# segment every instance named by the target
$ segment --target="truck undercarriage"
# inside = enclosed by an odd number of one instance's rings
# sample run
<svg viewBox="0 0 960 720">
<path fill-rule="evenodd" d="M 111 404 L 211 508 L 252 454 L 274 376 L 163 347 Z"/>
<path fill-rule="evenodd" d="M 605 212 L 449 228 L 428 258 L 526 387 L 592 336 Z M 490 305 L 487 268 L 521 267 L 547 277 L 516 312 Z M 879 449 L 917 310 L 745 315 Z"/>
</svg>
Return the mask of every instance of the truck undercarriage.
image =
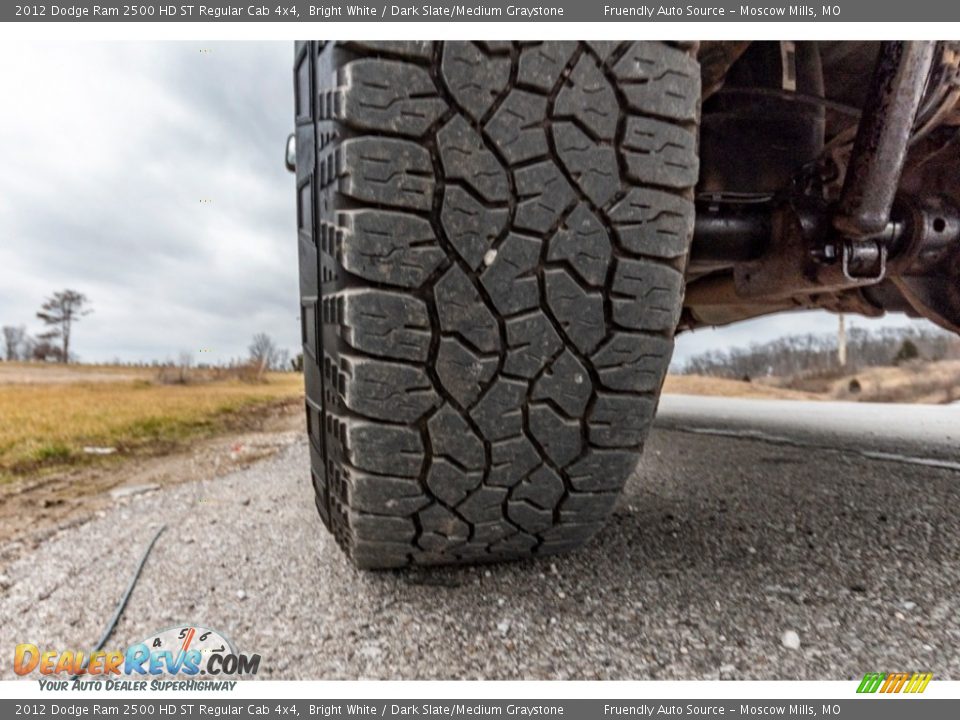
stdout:
<svg viewBox="0 0 960 720">
<path fill-rule="evenodd" d="M 726 324 L 769 313 L 814 308 L 876 316 L 892 311 L 923 317 L 953 331 L 960 331 L 960 222 L 957 142 L 960 56 L 955 42 L 706 42 L 699 47 L 703 92 L 700 138 L 700 177 L 696 192 L 697 214 L 680 329 Z"/>
</svg>

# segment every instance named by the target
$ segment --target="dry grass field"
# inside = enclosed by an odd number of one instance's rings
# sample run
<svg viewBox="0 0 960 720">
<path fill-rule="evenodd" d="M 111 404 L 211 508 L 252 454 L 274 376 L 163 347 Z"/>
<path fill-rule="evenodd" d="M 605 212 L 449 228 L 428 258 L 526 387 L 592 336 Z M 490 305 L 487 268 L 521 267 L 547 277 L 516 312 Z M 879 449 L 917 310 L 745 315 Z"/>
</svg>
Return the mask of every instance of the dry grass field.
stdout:
<svg viewBox="0 0 960 720">
<path fill-rule="evenodd" d="M 717 377 L 697 375 L 669 375 L 663 391 L 671 393 L 733 397 L 808 400 L 834 400 L 858 402 L 932 404 L 946 404 L 960 401 L 960 360 L 924 361 L 918 360 L 893 366 L 863 368 L 857 372 L 834 372 L 826 374 L 791 377 L 768 377 L 755 379 L 751 382 Z"/>
<path fill-rule="evenodd" d="M 761 382 L 748 382 L 732 379 L 694 375 L 668 375 L 664 385 L 663 392 L 677 394 L 751 398 L 758 399 L 779 399 L 814 400 L 822 397 L 813 393 L 778 387 Z"/>
<path fill-rule="evenodd" d="M 0 481 L 40 473 L 53 469 L 125 457 L 177 447 L 194 438 L 208 437 L 244 426 L 243 417 L 264 407 L 292 402 L 303 395 L 303 377 L 293 373 L 268 373 L 263 382 L 253 383 L 235 379 L 213 380 L 198 374 L 197 381 L 184 384 L 162 384 L 153 379 L 157 373 L 148 369 L 112 368 L 108 366 L 59 366 L 3 364 L 0 368 Z M 97 454 L 96 448 L 109 448 L 108 455 Z"/>
<path fill-rule="evenodd" d="M 774 381 L 779 385 L 826 399 L 865 402 L 942 404 L 960 401 L 960 360 L 944 360 L 935 362 L 913 361 L 893 367 L 877 367 L 865 368 L 855 373 Z"/>
<path fill-rule="evenodd" d="M 191 370 L 187 384 L 175 382 L 178 371 L 101 365 L 51 365 L 36 363 L 0 363 L 0 482 L 21 477 L 41 475 L 50 471 L 187 448 L 188 441 L 247 429 L 264 407 L 298 404 L 303 394 L 303 377 L 293 373 L 268 373 L 262 382 L 245 382 L 221 371 Z M 960 400 L 960 360 L 934 363 L 914 362 L 895 367 L 869 368 L 853 375 L 746 381 L 691 375 L 671 375 L 666 379 L 665 392 L 686 394 L 775 399 L 942 403 Z M 109 455 L 97 454 L 96 448 L 109 448 Z"/>
</svg>

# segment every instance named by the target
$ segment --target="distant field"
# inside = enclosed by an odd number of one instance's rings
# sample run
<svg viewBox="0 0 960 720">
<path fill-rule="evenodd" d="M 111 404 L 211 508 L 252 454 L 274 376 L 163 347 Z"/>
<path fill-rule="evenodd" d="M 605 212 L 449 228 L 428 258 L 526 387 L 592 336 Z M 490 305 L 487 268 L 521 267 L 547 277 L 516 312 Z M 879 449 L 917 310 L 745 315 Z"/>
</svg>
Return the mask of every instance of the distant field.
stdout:
<svg viewBox="0 0 960 720">
<path fill-rule="evenodd" d="M 13 384 L 57 384 L 81 382 L 112 382 L 141 379 L 152 379 L 156 374 L 156 370 L 151 368 L 135 368 L 107 365 L 72 365 L 66 366 L 57 364 L 15 362 L 2 362 L 0 366 L 0 385 Z"/>
<path fill-rule="evenodd" d="M 865 368 L 858 372 L 806 378 L 775 380 L 776 384 L 827 399 L 865 402 L 943 404 L 960 401 L 960 360 L 945 360 L 932 362 L 916 360 L 892 367 L 877 367 Z"/>
<path fill-rule="evenodd" d="M 171 448 L 189 439 L 214 435 L 243 423 L 243 417 L 259 407 L 293 401 L 303 395 L 303 377 L 293 373 L 269 373 L 263 383 L 248 383 L 233 379 L 182 384 L 160 384 L 152 380 L 156 371 L 105 366 L 82 366 L 70 367 L 0 363 L 0 474 L 0 479 L 36 474 L 54 468 L 95 461 L 104 457 L 86 452 L 84 448 L 115 448 L 110 458 Z"/>
<path fill-rule="evenodd" d="M 43 473 L 60 468 L 147 453 L 160 453 L 185 445 L 187 440 L 218 435 L 245 427 L 264 407 L 296 403 L 303 394 L 303 377 L 293 373 L 269 373 L 262 383 L 213 378 L 215 371 L 194 370 L 190 384 L 160 383 L 157 369 L 101 365 L 64 366 L 35 363 L 0 363 L 0 481 Z M 866 369 L 857 374 L 795 379 L 767 378 L 749 381 L 690 375 L 668 375 L 663 391 L 670 393 L 775 399 L 942 403 L 960 400 L 960 360 L 934 363 L 913 362 L 899 367 Z M 110 448 L 116 451 L 106 457 L 88 452 L 83 448 Z"/>
<path fill-rule="evenodd" d="M 667 393 L 679 394 L 753 398 L 758 399 L 783 399 L 808 400 L 822 398 L 814 393 L 800 391 L 777 387 L 761 382 L 748 382 L 732 379 L 694 375 L 669 375 L 666 380 L 663 391 Z"/>
<path fill-rule="evenodd" d="M 765 377 L 747 381 L 699 375 L 672 375 L 667 378 L 663 391 L 670 393 L 738 397 L 806 400 L 834 400 L 860 402 L 932 404 L 960 402 L 960 360 L 924 361 L 917 360 L 894 366 L 864 368 L 855 373 L 847 371 L 794 377 Z"/>
</svg>

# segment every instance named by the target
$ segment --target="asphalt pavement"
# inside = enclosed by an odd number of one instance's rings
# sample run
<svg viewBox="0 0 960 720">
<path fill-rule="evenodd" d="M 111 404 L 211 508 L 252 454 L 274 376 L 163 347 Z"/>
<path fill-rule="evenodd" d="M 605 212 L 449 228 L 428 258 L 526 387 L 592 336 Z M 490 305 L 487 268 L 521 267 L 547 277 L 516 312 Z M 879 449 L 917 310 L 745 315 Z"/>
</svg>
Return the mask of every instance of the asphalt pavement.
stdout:
<svg viewBox="0 0 960 720">
<path fill-rule="evenodd" d="M 866 671 L 932 671 L 937 679 L 960 679 L 960 472 L 951 463 L 957 421 L 937 414 L 939 430 L 917 431 L 939 409 L 737 400 L 666 397 L 645 454 L 609 525 L 583 549 L 570 555 L 494 566 L 360 573 L 346 562 L 317 517 L 307 476 L 307 443 L 299 439 L 277 455 L 231 475 L 129 496 L 85 523 L 59 532 L 9 566 L 0 579 L 0 648 L 24 642 L 61 649 L 93 646 L 156 527 L 167 523 L 109 645 L 119 648 L 172 625 L 195 623 L 218 629 L 242 651 L 261 654 L 261 679 L 438 678 L 463 679 L 859 679 Z M 871 416 L 904 432 L 882 435 L 863 426 Z M 860 431 L 844 431 L 843 413 L 862 424 Z M 12 667 L 3 662 L 0 677 L 12 677 Z"/>
</svg>

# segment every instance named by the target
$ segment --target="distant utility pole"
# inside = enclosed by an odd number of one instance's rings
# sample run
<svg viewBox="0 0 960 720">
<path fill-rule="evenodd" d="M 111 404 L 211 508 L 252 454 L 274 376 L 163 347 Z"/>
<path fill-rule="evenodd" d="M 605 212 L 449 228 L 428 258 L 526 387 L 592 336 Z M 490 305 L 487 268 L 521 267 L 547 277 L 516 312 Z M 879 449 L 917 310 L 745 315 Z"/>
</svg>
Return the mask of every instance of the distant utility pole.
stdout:
<svg viewBox="0 0 960 720">
<path fill-rule="evenodd" d="M 839 319 L 838 324 L 837 347 L 837 357 L 840 368 L 845 368 L 847 363 L 847 344 L 845 324 L 845 317 L 843 313 L 838 314 Z"/>
</svg>

